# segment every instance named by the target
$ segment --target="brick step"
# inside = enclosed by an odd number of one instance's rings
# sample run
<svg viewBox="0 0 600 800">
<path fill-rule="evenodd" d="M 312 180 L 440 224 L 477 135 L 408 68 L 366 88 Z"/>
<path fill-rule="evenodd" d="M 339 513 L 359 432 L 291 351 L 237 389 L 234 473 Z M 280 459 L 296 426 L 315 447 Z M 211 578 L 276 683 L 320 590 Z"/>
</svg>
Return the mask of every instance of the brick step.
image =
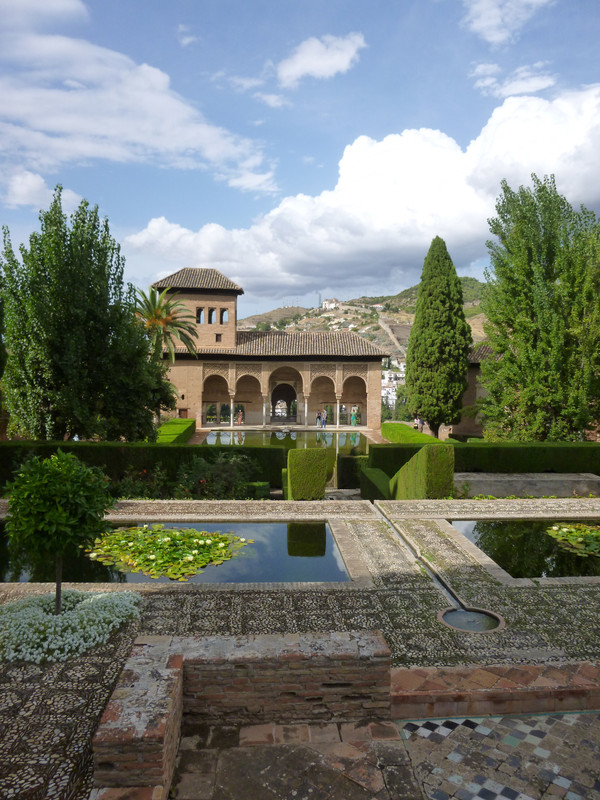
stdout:
<svg viewBox="0 0 600 800">
<path fill-rule="evenodd" d="M 600 665 L 588 661 L 565 664 L 472 666 L 467 667 L 391 669 L 392 719 L 414 719 L 442 717 L 459 717 L 585 710 L 600 709 Z"/>
</svg>

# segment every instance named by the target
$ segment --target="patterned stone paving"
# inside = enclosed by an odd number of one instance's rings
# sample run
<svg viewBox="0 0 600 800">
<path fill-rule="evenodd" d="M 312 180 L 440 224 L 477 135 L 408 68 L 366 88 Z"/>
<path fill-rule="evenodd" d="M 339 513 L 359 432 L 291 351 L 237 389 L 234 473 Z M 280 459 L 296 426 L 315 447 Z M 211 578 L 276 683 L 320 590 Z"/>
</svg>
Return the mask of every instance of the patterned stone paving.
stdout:
<svg viewBox="0 0 600 800">
<path fill-rule="evenodd" d="M 368 585 L 361 581 L 334 586 L 253 584 L 242 588 L 179 585 L 167 591 L 156 585 L 136 584 L 144 596 L 142 620 L 116 636 L 109 644 L 62 666 L 0 665 L 0 798 L 85 800 L 90 792 L 89 738 L 108 699 L 134 636 L 138 633 L 234 633 L 380 628 L 389 644 L 395 667 L 448 667 L 464 665 L 545 664 L 562 665 L 576 660 L 600 663 L 600 586 L 597 581 L 559 581 L 552 584 L 497 579 L 483 562 L 449 536 L 435 519 L 475 518 L 475 508 L 484 508 L 487 517 L 600 517 L 600 502 L 588 500 L 482 501 L 472 509 L 473 501 L 412 501 L 408 504 L 378 504 L 395 521 L 397 528 L 425 556 L 433 569 L 469 604 L 501 613 L 507 624 L 503 631 L 482 635 L 451 630 L 437 621 L 437 612 L 451 603 L 375 507 L 365 502 L 339 501 L 315 504 L 271 502 L 155 505 L 132 501 L 116 510 L 121 519 L 236 519 L 328 518 L 345 528 L 370 577 Z M 443 755 L 445 745 L 468 735 L 468 727 L 461 723 L 439 742 L 414 732 L 404 740 L 397 730 L 392 751 L 376 737 L 355 746 L 354 775 L 371 771 L 374 762 L 383 786 L 366 788 L 352 777 L 353 786 L 363 786 L 361 795 L 329 791 L 327 781 L 337 775 L 348 741 L 342 737 L 332 753 L 305 747 L 306 743 L 283 742 L 275 747 L 295 748 L 290 764 L 304 752 L 307 774 L 314 775 L 312 799 L 331 797 L 380 797 L 493 798 L 491 780 L 514 792 L 527 779 L 524 797 L 599 797 L 597 784 L 584 782 L 595 768 L 594 753 L 600 752 L 597 715 L 571 714 L 553 723 L 565 734 L 555 756 L 543 758 L 507 741 L 469 733 L 470 750 L 460 764 Z M 0 602 L 23 593 L 49 591 L 49 585 L 0 585 Z M 268 794 L 256 787 L 240 796 L 301 798 L 303 794 Z M 509 756 L 522 759 L 514 768 L 515 783 L 499 781 L 497 775 L 513 768 Z M 254 763 L 258 756 L 237 747 L 241 775 L 245 758 Z M 558 777 L 576 785 L 574 789 L 549 780 L 554 765 L 559 767 Z M 508 755 L 498 766 L 483 744 Z M 457 766 L 433 788 L 437 773 L 455 762 Z M 80 588 L 123 590 L 123 585 L 84 585 Z M 576 751 L 583 755 L 576 769 L 567 757 Z M 235 797 L 224 784 L 218 798 Z M 491 730 L 497 733 L 510 723 L 498 721 Z M 416 779 L 425 794 L 413 793 Z M 452 775 L 462 776 L 462 784 L 451 780 Z M 578 795 L 580 783 L 589 793 Z"/>
<path fill-rule="evenodd" d="M 564 797 L 568 800 L 600 800 L 600 715 L 597 711 L 568 714 L 445 718 L 385 723 L 300 725 L 263 725 L 223 728 L 206 726 L 184 731 L 172 791 L 176 800 L 232 800 L 245 796 L 258 800 L 327 800 L 451 800 L 547 800 Z"/>
</svg>

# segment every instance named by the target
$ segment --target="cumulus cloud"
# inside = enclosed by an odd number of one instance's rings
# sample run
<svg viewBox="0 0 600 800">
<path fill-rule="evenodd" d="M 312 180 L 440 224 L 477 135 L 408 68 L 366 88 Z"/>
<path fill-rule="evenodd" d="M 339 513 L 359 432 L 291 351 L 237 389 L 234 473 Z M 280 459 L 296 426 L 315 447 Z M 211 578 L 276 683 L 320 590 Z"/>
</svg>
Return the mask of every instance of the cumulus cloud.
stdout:
<svg viewBox="0 0 600 800">
<path fill-rule="evenodd" d="M 556 174 L 558 187 L 573 203 L 600 204 L 600 185 L 597 180 L 600 163 L 600 84 L 563 94 L 551 101 L 533 97 L 511 97 L 496 108 L 480 134 L 464 150 L 444 132 L 428 129 L 406 130 L 377 141 L 363 135 L 347 146 L 339 164 L 339 175 L 335 187 L 316 196 L 300 194 L 286 198 L 248 228 L 228 229 L 211 222 L 195 232 L 163 217 L 152 219 L 144 229 L 126 239 L 127 251 L 137 256 L 159 257 L 175 269 L 185 265 L 215 267 L 242 284 L 249 295 L 274 298 L 328 289 L 339 295 L 363 284 L 368 274 L 374 294 L 391 293 L 418 281 L 424 257 L 432 239 L 438 234 L 445 239 L 457 268 L 464 273 L 486 255 L 487 219 L 492 215 L 503 177 L 514 187 L 529 183 L 530 174 Z"/>
<path fill-rule="evenodd" d="M 517 68 L 501 81 L 498 77 L 500 70 L 499 65 L 486 63 L 477 65 L 469 75 L 475 79 L 474 86 L 484 94 L 501 98 L 525 94 L 534 94 L 545 89 L 551 88 L 556 82 L 556 77 L 546 71 L 547 62 L 537 62 L 532 65 L 525 65 Z"/>
<path fill-rule="evenodd" d="M 290 101 L 282 95 L 273 93 L 254 92 L 254 97 L 262 102 L 272 108 L 280 108 L 287 105 L 290 105 Z"/>
<path fill-rule="evenodd" d="M 0 37 L 0 61 L 7 67 L 0 78 L 0 147 L 9 165 L 32 171 L 56 170 L 66 164 L 79 164 L 96 159 L 125 163 L 134 162 L 186 169 L 211 170 L 218 179 L 240 188 L 250 187 L 252 191 L 271 192 L 276 189 L 272 166 L 267 163 L 260 144 L 208 122 L 196 108 L 173 90 L 167 73 L 148 64 L 139 64 L 121 53 L 79 39 L 39 32 L 25 26 L 2 33 Z M 64 8 L 74 12 L 82 6 L 74 0 L 49 0 L 48 5 L 58 13 Z M 28 6 L 36 5 L 33 0 L 25 0 Z"/>
<path fill-rule="evenodd" d="M 321 38 L 312 37 L 302 42 L 289 57 L 281 61 L 276 67 L 277 76 L 281 88 L 294 89 L 304 77 L 312 77 L 322 79 L 330 78 L 338 74 L 347 72 L 358 60 L 360 50 L 367 46 L 362 33 L 351 33 L 344 37 L 337 37 L 330 35 L 326 35 Z"/>
<path fill-rule="evenodd" d="M 550 5 L 555 0 L 462 0 L 467 12 L 463 22 L 470 30 L 492 45 L 502 45 L 514 39 L 519 32 L 536 12 L 546 6 Z"/>
<path fill-rule="evenodd" d="M 25 170 L 12 173 L 7 180 L 4 200 L 6 207 L 15 208 L 21 206 L 29 206 L 38 209 L 47 207 L 51 202 L 54 190 L 49 187 L 42 176 Z M 70 190 L 64 189 L 62 193 L 62 208 L 67 213 L 72 212 L 82 200 L 81 196 Z"/>
</svg>

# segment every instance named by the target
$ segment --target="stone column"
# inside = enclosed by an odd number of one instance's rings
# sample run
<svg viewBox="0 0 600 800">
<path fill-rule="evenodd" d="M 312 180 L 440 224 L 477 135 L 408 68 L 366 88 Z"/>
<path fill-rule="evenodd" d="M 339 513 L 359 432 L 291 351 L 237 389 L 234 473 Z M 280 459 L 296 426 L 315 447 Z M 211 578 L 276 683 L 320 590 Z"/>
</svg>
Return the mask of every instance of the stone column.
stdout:
<svg viewBox="0 0 600 800">
<path fill-rule="evenodd" d="M 230 395 L 230 428 L 233 429 L 234 425 L 234 401 L 235 395 Z"/>
</svg>

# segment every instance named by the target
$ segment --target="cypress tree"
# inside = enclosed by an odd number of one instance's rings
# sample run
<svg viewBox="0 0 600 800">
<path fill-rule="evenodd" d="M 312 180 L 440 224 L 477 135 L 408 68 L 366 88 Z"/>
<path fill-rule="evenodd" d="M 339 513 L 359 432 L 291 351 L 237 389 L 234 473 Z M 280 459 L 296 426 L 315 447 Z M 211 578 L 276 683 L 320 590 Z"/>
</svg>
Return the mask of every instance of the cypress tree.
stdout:
<svg viewBox="0 0 600 800">
<path fill-rule="evenodd" d="M 425 259 L 421 280 L 418 291 L 415 317 L 408 344 L 406 367 L 406 380 L 408 404 L 411 414 L 423 416 L 436 438 L 441 424 L 452 424 L 459 421 L 462 407 L 462 397 L 467 385 L 468 356 L 472 341 L 470 328 L 464 318 L 462 288 L 444 240 L 435 236 Z"/>
</svg>

